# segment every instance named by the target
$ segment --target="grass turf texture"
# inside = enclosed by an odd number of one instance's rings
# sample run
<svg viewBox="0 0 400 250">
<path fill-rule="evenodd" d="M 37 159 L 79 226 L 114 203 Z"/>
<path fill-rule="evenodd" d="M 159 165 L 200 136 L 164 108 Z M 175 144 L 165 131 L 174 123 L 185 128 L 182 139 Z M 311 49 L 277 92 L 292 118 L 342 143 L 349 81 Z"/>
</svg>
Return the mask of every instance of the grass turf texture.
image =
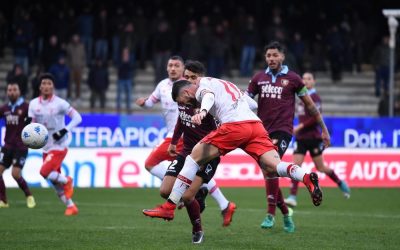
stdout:
<svg viewBox="0 0 400 250">
<path fill-rule="evenodd" d="M 205 240 L 202 245 L 193 246 L 191 242 L 191 226 L 185 209 L 176 211 L 174 221 L 168 222 L 143 216 L 141 211 L 145 208 L 151 208 L 162 202 L 157 189 L 75 189 L 74 198 L 81 212 L 76 217 L 65 217 L 63 213 L 65 208 L 58 199 L 52 189 L 32 189 L 37 203 L 37 208 L 28 209 L 21 191 L 17 189 L 7 189 L 10 208 L 0 210 L 0 249 L 398 249 L 400 242 L 400 206 L 399 189 L 353 189 L 351 200 L 345 200 L 338 189 L 324 188 L 324 203 L 319 207 L 314 207 L 305 189 L 301 189 L 298 199 L 299 204 L 294 213 L 296 232 L 292 234 L 284 233 L 282 215 L 277 211 L 275 228 L 269 230 L 261 229 L 260 224 L 265 215 L 266 205 L 264 188 L 224 188 L 223 193 L 238 205 L 231 227 L 222 228 L 222 219 L 219 208 L 211 197 L 207 197 L 207 207 L 202 217 Z"/>
</svg>

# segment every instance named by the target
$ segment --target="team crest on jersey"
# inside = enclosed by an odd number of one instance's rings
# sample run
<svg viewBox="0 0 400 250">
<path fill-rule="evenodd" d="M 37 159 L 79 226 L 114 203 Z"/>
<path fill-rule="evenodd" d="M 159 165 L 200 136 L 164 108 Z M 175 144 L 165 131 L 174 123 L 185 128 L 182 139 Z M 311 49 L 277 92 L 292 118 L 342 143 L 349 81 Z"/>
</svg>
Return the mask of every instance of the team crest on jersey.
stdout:
<svg viewBox="0 0 400 250">
<path fill-rule="evenodd" d="M 19 116 L 20 115 L 22 114 L 22 110 L 20 109 L 19 108 L 17 112 Z"/>
<path fill-rule="evenodd" d="M 282 79 L 281 81 L 281 85 L 285 87 L 289 84 L 289 80 L 285 79 Z"/>
</svg>

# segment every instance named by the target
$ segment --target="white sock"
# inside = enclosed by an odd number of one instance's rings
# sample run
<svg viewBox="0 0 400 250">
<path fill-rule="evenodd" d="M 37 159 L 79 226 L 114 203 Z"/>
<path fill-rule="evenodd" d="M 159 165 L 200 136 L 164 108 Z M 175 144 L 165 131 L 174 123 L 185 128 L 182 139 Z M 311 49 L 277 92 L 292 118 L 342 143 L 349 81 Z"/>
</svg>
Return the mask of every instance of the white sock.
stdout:
<svg viewBox="0 0 400 250">
<path fill-rule="evenodd" d="M 303 182 L 303 178 L 305 174 L 307 174 L 306 170 L 297 165 L 296 165 L 293 163 L 284 162 L 280 162 L 277 166 L 277 171 L 280 177 L 288 177 L 294 180 L 298 181 Z"/>
<path fill-rule="evenodd" d="M 67 179 L 64 175 L 56 171 L 52 171 L 47 177 L 51 182 L 56 183 L 66 184 L 68 180 Z"/>
<path fill-rule="evenodd" d="M 152 168 L 149 172 L 154 176 L 158 177 L 162 181 L 167 170 L 168 166 L 168 165 L 164 163 L 166 162 L 162 162 Z"/>
<path fill-rule="evenodd" d="M 169 197 L 169 198 L 173 203 L 178 204 L 183 194 L 189 187 L 194 179 L 196 175 L 196 173 L 199 169 L 199 165 L 194 161 L 190 155 L 186 157 L 186 159 L 184 165 L 177 178 L 175 181 L 173 188 Z"/>
<path fill-rule="evenodd" d="M 74 205 L 74 201 L 73 203 L 72 199 L 67 199 L 64 193 L 64 188 L 59 185 L 53 182 L 53 185 L 60 200 L 68 207 L 72 206 Z"/>
<path fill-rule="evenodd" d="M 225 209 L 228 206 L 229 202 L 223 194 L 222 192 L 217 185 L 216 181 L 213 179 L 211 179 L 208 184 L 203 184 L 203 186 L 206 186 L 210 194 L 215 200 L 218 204 L 221 210 L 221 211 Z"/>
</svg>

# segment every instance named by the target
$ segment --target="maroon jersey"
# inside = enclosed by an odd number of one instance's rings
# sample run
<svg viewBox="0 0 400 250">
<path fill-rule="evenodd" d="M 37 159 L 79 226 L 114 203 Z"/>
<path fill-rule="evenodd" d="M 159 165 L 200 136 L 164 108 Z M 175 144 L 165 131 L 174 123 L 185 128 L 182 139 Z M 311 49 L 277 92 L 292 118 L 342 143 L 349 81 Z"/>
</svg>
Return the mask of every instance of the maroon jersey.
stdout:
<svg viewBox="0 0 400 250">
<path fill-rule="evenodd" d="M 213 116 L 209 114 L 203 119 L 201 125 L 196 125 L 191 122 L 192 116 L 199 110 L 192 107 L 178 105 L 179 112 L 179 116 L 175 128 L 171 143 L 176 145 L 183 132 L 183 150 L 179 154 L 185 157 L 190 154 L 194 146 L 204 137 L 212 131 L 216 129 L 216 122 Z"/>
<path fill-rule="evenodd" d="M 262 121 L 266 130 L 270 133 L 277 131 L 282 131 L 292 135 L 293 129 L 293 123 L 295 108 L 295 95 L 302 96 L 307 94 L 307 90 L 300 76 L 294 72 L 289 70 L 287 66 L 283 65 L 281 71 L 276 74 L 278 75 L 273 75 L 269 68 L 256 74 L 251 80 L 247 89 L 247 93 L 253 98 L 258 94 L 258 109 L 257 114 Z"/>
<path fill-rule="evenodd" d="M 303 123 L 304 127 L 300 130 L 296 136 L 296 139 L 321 139 L 321 129 L 319 125 L 316 120 L 315 116 L 310 115 L 309 111 L 306 109 L 303 102 L 300 102 L 297 108 L 297 110 L 299 118 L 299 123 Z M 315 89 L 310 89 L 308 93 L 314 102 L 319 111 L 322 112 L 322 107 L 321 100 L 319 96 L 316 92 Z"/>
<path fill-rule="evenodd" d="M 5 118 L 6 130 L 4 142 L 5 141 L 4 149 L 5 148 L 11 149 L 10 148 L 22 150 L 27 150 L 27 147 L 23 143 L 21 137 L 21 133 L 25 125 L 24 120 L 28 115 L 28 111 L 29 103 L 24 102 L 23 98 L 19 98 L 14 104 L 9 103 L 0 107 L 0 118 Z"/>
</svg>

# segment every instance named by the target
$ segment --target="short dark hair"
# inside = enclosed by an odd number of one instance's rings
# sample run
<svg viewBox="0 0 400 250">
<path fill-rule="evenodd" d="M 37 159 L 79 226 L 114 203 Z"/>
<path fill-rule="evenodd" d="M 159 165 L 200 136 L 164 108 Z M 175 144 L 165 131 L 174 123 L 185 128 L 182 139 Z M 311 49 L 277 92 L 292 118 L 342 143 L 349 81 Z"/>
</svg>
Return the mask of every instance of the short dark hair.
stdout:
<svg viewBox="0 0 400 250">
<path fill-rule="evenodd" d="M 181 90 L 183 88 L 187 86 L 191 86 L 189 85 L 193 84 L 186 80 L 179 80 L 173 83 L 172 92 L 172 98 L 174 102 L 178 102 L 176 101 Z"/>
<path fill-rule="evenodd" d="M 206 70 L 204 66 L 204 64 L 199 61 L 189 60 L 188 59 L 185 63 L 185 69 L 197 74 L 200 75 L 204 76 L 206 74 Z"/>
<path fill-rule="evenodd" d="M 264 47 L 264 53 L 266 53 L 268 49 L 276 49 L 280 52 L 284 54 L 285 52 L 284 46 L 282 45 L 277 41 L 273 41 L 271 42 Z"/>
<path fill-rule="evenodd" d="M 42 81 L 43 80 L 48 79 L 52 81 L 54 85 L 56 83 L 55 80 L 54 76 L 50 73 L 44 73 L 40 75 L 39 78 L 39 85 Z"/>
<path fill-rule="evenodd" d="M 184 61 L 182 57 L 178 55 L 174 55 L 170 57 L 169 60 L 178 60 L 182 62 L 183 65 L 184 63 Z"/>
<path fill-rule="evenodd" d="M 316 79 L 314 74 L 310 71 L 306 71 L 302 74 L 304 75 L 305 74 L 309 74 L 313 77 L 314 81 Z"/>
</svg>

